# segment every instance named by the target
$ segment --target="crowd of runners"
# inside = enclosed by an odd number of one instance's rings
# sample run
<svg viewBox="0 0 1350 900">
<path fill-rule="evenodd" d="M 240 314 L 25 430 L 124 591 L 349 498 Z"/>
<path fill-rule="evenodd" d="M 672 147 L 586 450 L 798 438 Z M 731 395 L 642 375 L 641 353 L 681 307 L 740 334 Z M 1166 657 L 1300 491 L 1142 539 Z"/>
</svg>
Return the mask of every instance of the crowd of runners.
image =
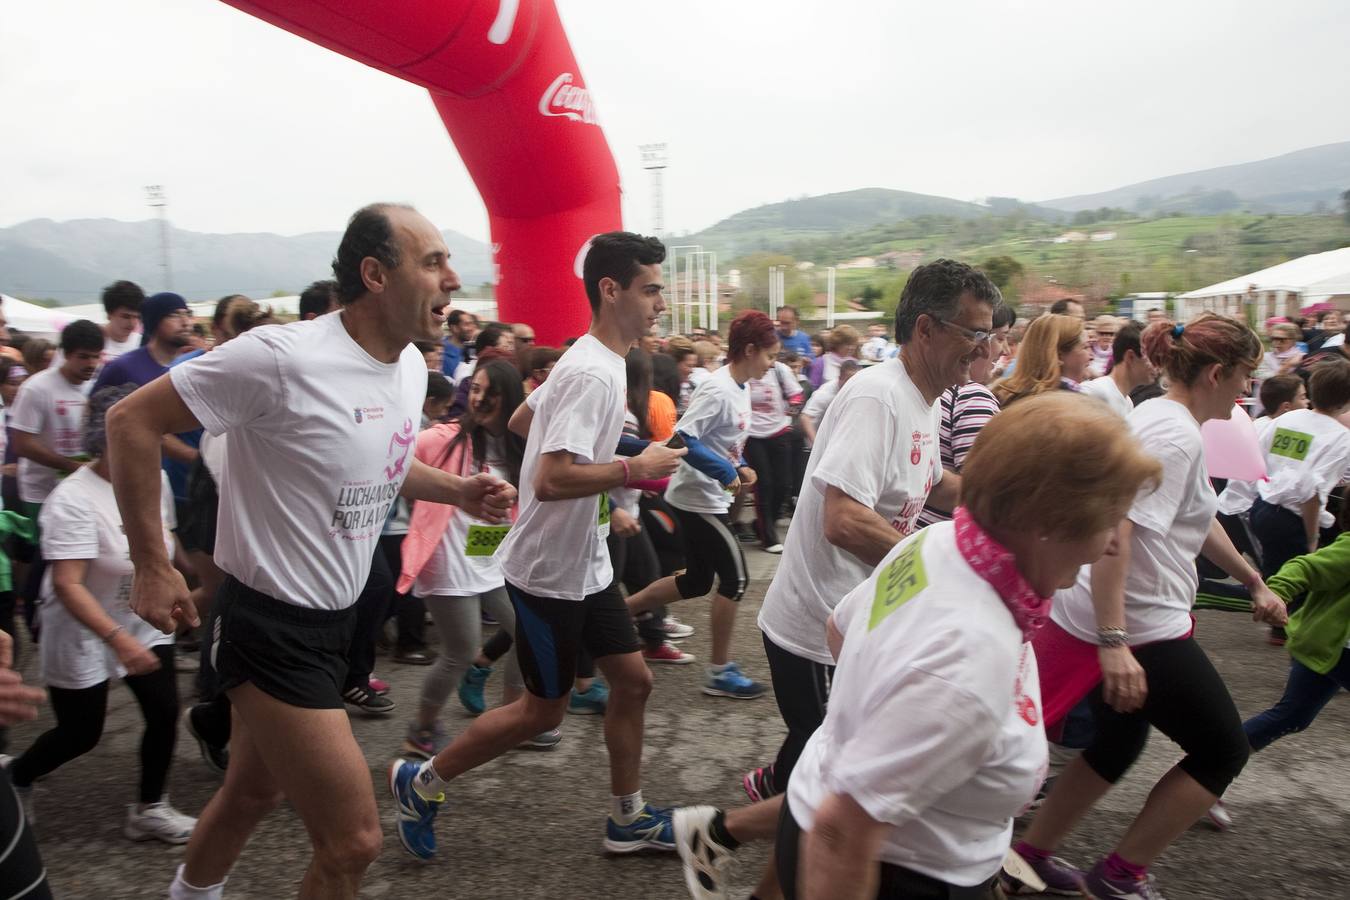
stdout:
<svg viewBox="0 0 1350 900">
<path fill-rule="evenodd" d="M 979 269 L 941 258 L 911 272 L 891 323 L 806 335 L 793 308 L 737 313 L 723 332 L 662 335 L 664 245 L 622 231 L 595 236 L 581 266 L 592 328 L 560 348 L 539 347 L 531 324 L 484 323 L 450 303 L 460 283 L 439 231 L 411 207 L 377 203 L 354 214 L 333 260 L 333 279 L 311 285 L 292 324 L 242 295 L 222 298 L 208 329 L 196 329 L 184 298 L 117 281 L 103 292 L 108 323 L 72 322 L 53 345 L 0 332 L 6 470 L 0 572 L 0 726 L 31 720 L 45 701 L 54 723 L 42 734 L 7 732 L 0 791 L 0 897 L 46 898 L 37 781 L 99 745 L 112 681 L 126 682 L 144 718 L 138 784 L 128 787 L 125 836 L 187 846 L 163 879 L 172 900 L 218 900 L 253 831 L 285 798 L 303 823 L 313 851 L 298 896 L 352 899 L 382 847 L 381 804 L 394 809 L 400 847 L 423 861 L 436 856 L 439 819 L 452 818 L 457 782 L 513 748 L 554 748 L 567 713 L 603 715 L 611 803 L 596 836 L 608 853 L 676 853 L 692 898 L 723 899 L 738 847 L 754 840 L 774 848 L 753 898 L 985 898 L 1029 894 L 1158 900 L 1150 865 L 1196 821 L 1230 822 L 1220 799 L 1253 752 L 1307 726 L 1350 678 L 1350 539 L 1337 489 L 1350 475 L 1350 367 L 1337 314 L 1308 332 L 1285 320 L 1268 323 L 1271 350 L 1244 321 L 1208 313 L 1183 324 L 1152 310 L 1144 323 L 1096 317 L 1068 298 L 1028 323 Z M 786 733 L 774 759 L 746 760 L 745 805 L 727 809 L 643 795 L 644 718 L 655 666 L 695 664 L 679 609 L 707 597 L 711 650 L 699 682 L 711 698 L 756 700 L 771 690 Z M 1293 658 L 1283 699 L 1245 721 L 1193 632 L 1202 582 L 1265 624 Z M 1114 849 L 1095 862 L 1057 856 L 1065 837 L 1138 758 L 1153 727 L 1182 750 Z M 1201 426 L 1250 411 L 1268 479 L 1215 484 L 1208 472 Z M 178 810 L 165 792 L 180 720 L 223 781 L 203 810 Z M 350 714 L 384 717 L 403 734 L 403 751 L 376 784 L 350 725 Z M 736 621 L 748 579 L 743 544 L 778 557 L 757 621 Z M 419 696 L 395 696 L 373 670 L 383 641 L 395 663 L 427 666 Z M 192 704 L 181 699 L 175 664 L 187 652 L 199 657 Z M 16 652 L 36 653 L 41 689 L 25 684 L 13 666 Z M 475 717 L 455 734 L 443 722 L 451 702 Z"/>
</svg>

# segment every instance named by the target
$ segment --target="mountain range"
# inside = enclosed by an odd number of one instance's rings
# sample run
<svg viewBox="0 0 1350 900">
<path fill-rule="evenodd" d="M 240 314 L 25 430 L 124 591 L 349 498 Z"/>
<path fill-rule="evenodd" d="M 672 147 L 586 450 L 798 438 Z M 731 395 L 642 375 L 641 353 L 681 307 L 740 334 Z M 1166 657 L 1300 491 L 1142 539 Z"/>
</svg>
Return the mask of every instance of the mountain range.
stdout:
<svg viewBox="0 0 1350 900">
<path fill-rule="evenodd" d="M 1121 209 L 1142 217 L 1175 214 L 1212 215 L 1236 211 L 1283 213 L 1325 212 L 1337 208 L 1350 184 L 1350 141 L 1300 150 L 1268 159 L 1154 179 L 1100 193 L 1026 203 L 1010 198 L 990 197 L 983 204 L 878 187 L 789 200 L 743 210 L 694 235 L 679 235 L 679 243 L 696 243 L 721 254 L 723 261 L 756 250 L 783 251 L 795 241 L 851 233 L 912 220 L 967 221 L 1014 213 L 1053 223 L 1071 223 L 1075 214 L 1103 208 Z M 125 222 L 108 219 L 86 219 L 61 222 L 38 218 L 0 230 L 0 291 L 34 299 L 50 298 L 64 304 L 95 301 L 102 286 L 119 277 L 138 282 L 149 290 L 161 290 L 168 282 L 161 264 L 160 224 L 156 221 Z M 208 234 L 169 227 L 172 286 L 191 299 L 208 299 L 235 292 L 262 298 L 277 292 L 296 293 L 314 279 L 330 277 L 332 255 L 341 237 L 337 231 L 287 236 L 264 233 Z M 471 288 L 493 279 L 493 265 L 488 245 L 450 230 L 443 232 L 464 285 Z"/>
<path fill-rule="evenodd" d="M 1350 141 L 1296 151 L 1264 160 L 1187 173 L 1132 184 L 1105 192 L 1026 203 L 1007 197 L 989 197 L 982 204 L 882 188 L 870 188 L 770 203 L 737 213 L 697 233 L 681 236 L 680 243 L 699 244 L 728 258 L 755 251 L 783 251 L 792 241 L 842 234 L 927 216 L 964 220 L 1016 212 L 1042 221 L 1070 223 L 1076 212 L 1112 208 L 1143 216 L 1175 214 L 1208 215 L 1239 211 L 1292 214 L 1322 212 L 1339 208 L 1342 192 L 1350 188 Z"/>
<path fill-rule="evenodd" d="M 315 232 L 292 236 L 263 233 L 210 234 L 169 227 L 171 281 L 162 268 L 160 225 L 154 220 L 127 222 L 109 219 L 85 219 L 60 222 L 39 218 L 0 230 L 0 291 L 33 299 L 54 299 L 63 304 L 95 302 L 103 286 L 116 279 L 134 280 L 149 292 L 165 289 L 167 283 L 191 300 L 211 299 L 235 292 L 262 299 L 275 293 L 294 294 L 316 279 L 331 278 L 331 260 L 341 238 L 341 232 Z M 469 289 L 492 279 L 493 267 L 488 245 L 453 231 L 442 231 L 462 282 Z"/>
</svg>

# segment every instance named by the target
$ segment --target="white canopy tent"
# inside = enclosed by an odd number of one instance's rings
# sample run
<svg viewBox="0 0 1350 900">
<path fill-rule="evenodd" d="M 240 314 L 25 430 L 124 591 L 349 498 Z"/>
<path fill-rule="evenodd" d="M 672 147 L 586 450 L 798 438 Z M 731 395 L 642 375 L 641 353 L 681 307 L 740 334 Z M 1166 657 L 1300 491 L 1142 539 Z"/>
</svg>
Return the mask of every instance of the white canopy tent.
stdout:
<svg viewBox="0 0 1350 900">
<path fill-rule="evenodd" d="M 1239 316 L 1249 306 L 1254 306 L 1256 320 L 1260 322 L 1271 316 L 1288 316 L 1312 305 L 1325 303 L 1350 312 L 1350 247 L 1306 256 L 1183 294 L 1176 298 L 1178 319 L 1183 322 L 1205 310 Z"/>
<path fill-rule="evenodd" d="M 46 338 L 53 338 L 69 323 L 82 317 L 78 315 L 71 315 L 70 309 L 61 307 L 49 309 L 8 295 L 0 294 L 0 309 L 2 309 L 9 328 Z"/>
</svg>

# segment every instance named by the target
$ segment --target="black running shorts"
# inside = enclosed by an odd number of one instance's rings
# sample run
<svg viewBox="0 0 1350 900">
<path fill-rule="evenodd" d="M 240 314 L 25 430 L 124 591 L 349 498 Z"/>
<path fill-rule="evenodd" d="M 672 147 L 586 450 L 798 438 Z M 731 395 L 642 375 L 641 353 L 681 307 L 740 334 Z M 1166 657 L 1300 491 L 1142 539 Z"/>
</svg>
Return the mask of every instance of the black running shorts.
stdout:
<svg viewBox="0 0 1350 900">
<path fill-rule="evenodd" d="M 611 655 L 640 651 L 641 645 L 633 621 L 617 584 L 577 601 L 532 595 L 508 583 L 506 587 L 516 613 L 516 645 L 519 663 L 525 686 L 530 693 L 545 699 L 557 699 L 569 695 L 576 674 L 578 653 L 583 650 L 596 660 Z"/>
<path fill-rule="evenodd" d="M 342 687 L 348 670 L 347 655 L 356 624 L 355 609 L 327 610 L 301 607 L 263 594 L 227 575 L 217 596 L 211 661 L 218 674 L 223 692 L 248 682 L 289 706 L 314 709 L 343 709 Z"/>
</svg>

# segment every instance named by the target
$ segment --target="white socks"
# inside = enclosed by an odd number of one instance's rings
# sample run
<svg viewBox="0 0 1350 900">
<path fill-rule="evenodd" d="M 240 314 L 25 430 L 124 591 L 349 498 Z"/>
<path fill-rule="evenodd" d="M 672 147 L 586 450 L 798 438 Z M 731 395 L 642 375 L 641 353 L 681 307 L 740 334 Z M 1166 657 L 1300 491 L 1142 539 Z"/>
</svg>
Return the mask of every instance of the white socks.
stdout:
<svg viewBox="0 0 1350 900">
<path fill-rule="evenodd" d="M 611 795 L 611 817 L 617 824 L 626 826 L 632 823 L 644 809 L 644 803 L 641 790 L 628 795 Z"/>
<path fill-rule="evenodd" d="M 444 791 L 449 783 L 439 777 L 434 768 L 433 760 L 427 760 L 422 765 L 412 781 L 413 790 L 426 801 L 440 802 L 444 800 Z"/>
<path fill-rule="evenodd" d="M 207 887 L 197 887 L 190 884 L 184 878 L 184 866 L 180 865 L 177 870 L 176 876 L 169 889 L 169 900 L 222 900 L 224 885 L 228 879 L 224 879 L 220 883 Z"/>
</svg>

